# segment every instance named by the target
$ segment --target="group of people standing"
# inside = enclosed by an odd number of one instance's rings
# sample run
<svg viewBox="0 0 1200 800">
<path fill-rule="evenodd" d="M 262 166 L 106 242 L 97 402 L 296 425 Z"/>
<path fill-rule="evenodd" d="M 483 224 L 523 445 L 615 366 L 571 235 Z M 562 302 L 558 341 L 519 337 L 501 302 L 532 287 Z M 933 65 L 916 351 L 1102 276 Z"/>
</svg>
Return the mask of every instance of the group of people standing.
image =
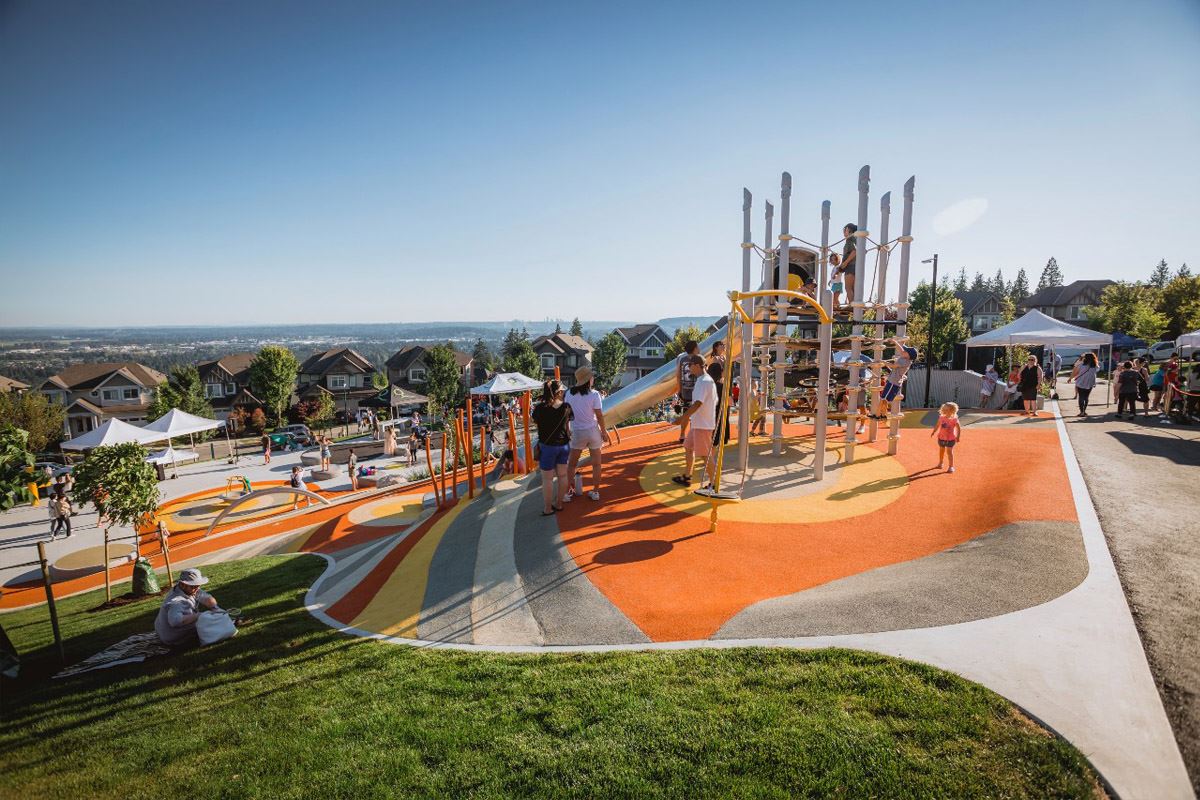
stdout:
<svg viewBox="0 0 1200 800">
<path fill-rule="evenodd" d="M 585 494 L 591 501 L 599 501 L 603 448 L 610 440 L 604 418 L 602 395 L 593 387 L 594 377 L 591 367 L 583 366 L 575 371 L 575 385 L 568 389 L 560 380 L 549 380 L 544 383 L 541 398 L 531 411 L 532 420 L 537 427 L 538 443 L 533 456 L 537 459 L 542 479 L 543 515 L 548 516 L 563 510 L 565 504 L 582 492 L 582 481 L 576 477 L 579 459 L 586 448 L 591 460 L 591 489 Z"/>
<path fill-rule="evenodd" d="M 53 484 L 48 487 L 47 504 L 50 523 L 50 541 L 55 540 L 60 532 L 65 532 L 64 538 L 70 538 L 72 534 L 71 519 L 75 512 L 70 499 L 70 493 L 74 483 L 68 473 L 58 477 Z"/>
</svg>

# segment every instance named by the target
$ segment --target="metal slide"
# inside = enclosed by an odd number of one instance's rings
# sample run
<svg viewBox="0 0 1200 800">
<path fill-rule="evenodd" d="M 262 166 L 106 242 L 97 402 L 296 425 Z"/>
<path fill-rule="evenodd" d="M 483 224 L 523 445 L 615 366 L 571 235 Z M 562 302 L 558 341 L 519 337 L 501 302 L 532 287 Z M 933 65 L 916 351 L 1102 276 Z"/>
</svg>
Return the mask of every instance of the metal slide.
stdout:
<svg viewBox="0 0 1200 800">
<path fill-rule="evenodd" d="M 673 359 L 648 375 L 604 398 L 603 409 L 606 425 L 610 428 L 651 406 L 675 395 L 676 391 L 676 361 Z M 726 358 L 727 368 L 732 368 L 740 357 L 741 349 L 741 339 L 739 332 L 735 330 Z M 726 328 L 724 325 L 700 343 L 700 353 L 710 353 L 716 341 L 726 341 Z"/>
</svg>

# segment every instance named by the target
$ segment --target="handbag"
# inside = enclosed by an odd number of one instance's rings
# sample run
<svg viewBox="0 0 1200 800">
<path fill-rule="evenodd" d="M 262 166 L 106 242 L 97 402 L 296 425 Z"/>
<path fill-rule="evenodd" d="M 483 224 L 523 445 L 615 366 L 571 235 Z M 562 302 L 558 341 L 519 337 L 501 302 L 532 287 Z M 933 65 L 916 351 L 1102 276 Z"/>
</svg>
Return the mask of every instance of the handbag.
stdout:
<svg viewBox="0 0 1200 800">
<path fill-rule="evenodd" d="M 201 612 L 196 622 L 196 631 L 202 645 L 208 645 L 231 638 L 237 634 L 237 628 L 233 620 L 225 610 L 216 609 Z"/>
</svg>

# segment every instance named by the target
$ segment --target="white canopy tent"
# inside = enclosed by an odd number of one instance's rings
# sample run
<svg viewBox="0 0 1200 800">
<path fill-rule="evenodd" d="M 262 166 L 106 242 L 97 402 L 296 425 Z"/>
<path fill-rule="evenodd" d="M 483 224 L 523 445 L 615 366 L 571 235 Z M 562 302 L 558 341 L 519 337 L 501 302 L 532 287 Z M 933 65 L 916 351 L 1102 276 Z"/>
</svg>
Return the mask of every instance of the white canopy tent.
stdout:
<svg viewBox="0 0 1200 800">
<path fill-rule="evenodd" d="M 1194 347 L 1200 347 L 1200 328 L 1199 330 L 1184 334 L 1176 340 L 1176 346 L 1182 349 L 1189 346 Z"/>
<path fill-rule="evenodd" d="M 193 450 L 183 449 L 177 450 L 172 447 L 154 452 L 147 457 L 146 461 L 153 464 L 169 464 L 174 465 L 180 462 L 185 462 L 199 459 L 199 454 Z"/>
<path fill-rule="evenodd" d="M 541 390 L 542 382 L 519 373 L 512 372 L 510 373 L 498 373 L 485 383 L 470 390 L 471 395 L 483 395 L 521 393 L 528 391 Z"/>
<path fill-rule="evenodd" d="M 167 413 L 145 426 L 144 430 L 160 432 L 170 438 L 185 436 L 190 436 L 196 433 L 227 427 L 224 421 L 209 419 L 188 413 L 174 407 Z M 200 457 L 192 451 L 177 450 L 169 446 L 163 453 L 169 455 L 177 453 L 181 454 L 191 452 L 195 458 Z M 152 463 L 171 464 L 173 473 L 176 471 L 177 464 L 176 460 L 171 460 Z M 227 445 L 228 443 L 228 430 L 226 429 Z M 232 444 L 229 448 L 232 454 Z M 190 460 L 185 458 L 179 460 Z"/>
<path fill-rule="evenodd" d="M 1055 319 L 1035 309 L 1004 326 L 991 330 L 967 340 L 964 344 L 968 350 L 973 347 L 1005 347 L 1039 345 L 1047 347 L 1053 352 L 1055 347 L 1109 347 L 1111 358 L 1112 346 L 1112 336 Z"/>
<path fill-rule="evenodd" d="M 161 432 L 147 430 L 115 418 L 109 420 L 91 431 L 61 443 L 62 448 L 68 450 L 87 450 L 102 446 L 134 442 L 142 444 L 162 441 L 169 437 Z"/>
</svg>

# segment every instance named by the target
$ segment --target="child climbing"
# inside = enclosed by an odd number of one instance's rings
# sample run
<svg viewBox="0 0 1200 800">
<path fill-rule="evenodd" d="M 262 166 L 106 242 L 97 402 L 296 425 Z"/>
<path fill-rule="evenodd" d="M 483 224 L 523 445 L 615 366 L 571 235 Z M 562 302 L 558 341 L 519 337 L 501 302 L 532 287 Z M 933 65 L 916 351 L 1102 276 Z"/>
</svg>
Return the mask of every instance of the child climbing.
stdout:
<svg viewBox="0 0 1200 800">
<path fill-rule="evenodd" d="M 949 402 L 940 406 L 940 415 L 931 434 L 931 438 L 936 433 L 939 452 L 939 458 L 938 469 L 942 468 L 947 456 L 949 463 L 947 472 L 955 473 L 953 449 L 961 438 L 961 426 L 957 415 L 958 407 L 956 403 Z"/>
</svg>

